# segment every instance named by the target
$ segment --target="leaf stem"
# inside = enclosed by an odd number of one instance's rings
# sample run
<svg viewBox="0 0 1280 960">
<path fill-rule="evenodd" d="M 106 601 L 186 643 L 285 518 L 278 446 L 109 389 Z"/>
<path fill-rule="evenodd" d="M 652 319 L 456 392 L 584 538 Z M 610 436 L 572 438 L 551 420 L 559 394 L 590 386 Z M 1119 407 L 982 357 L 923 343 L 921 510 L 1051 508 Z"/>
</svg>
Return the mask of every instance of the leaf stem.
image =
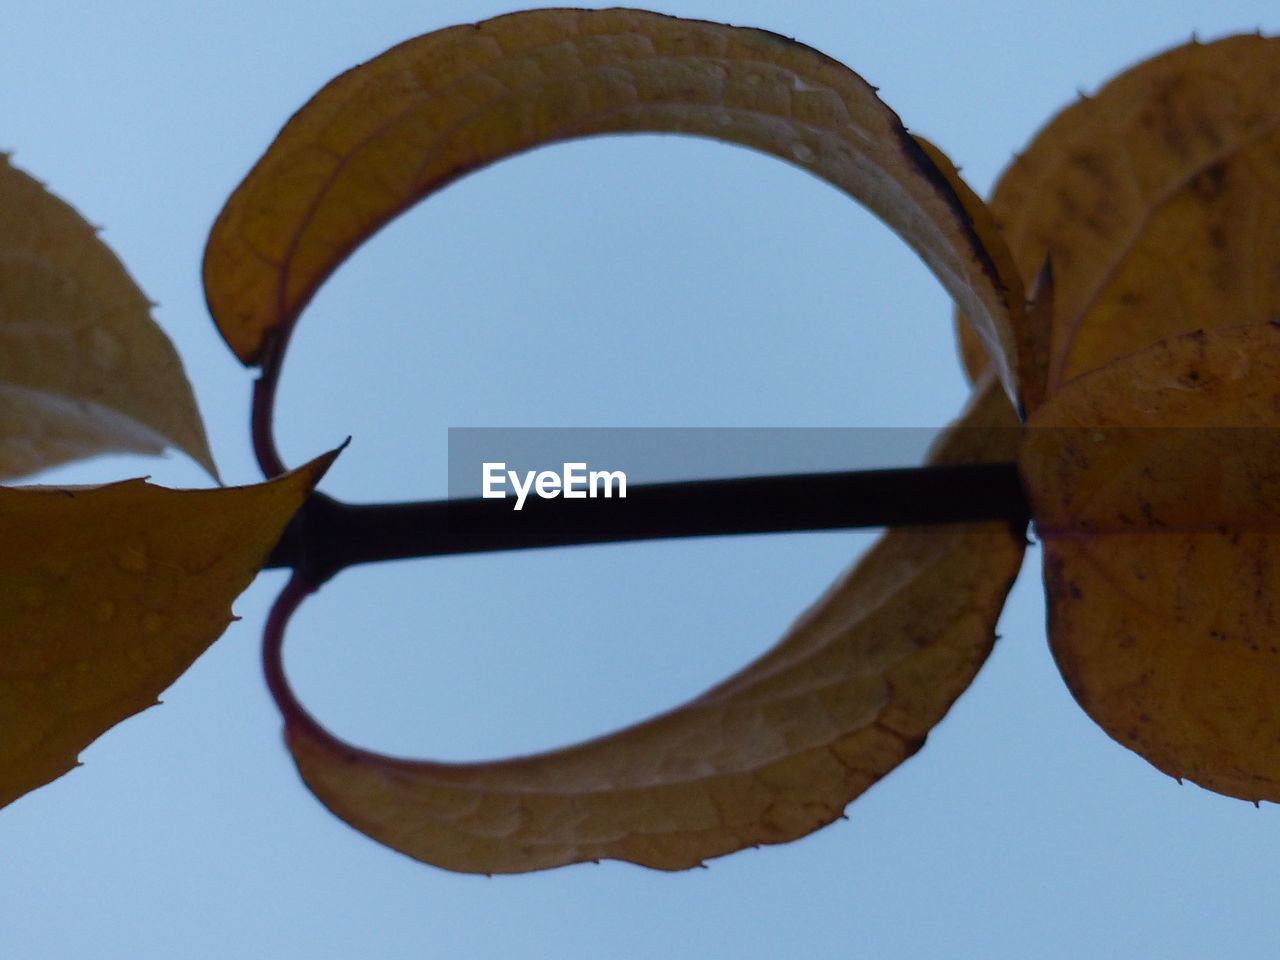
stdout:
<svg viewBox="0 0 1280 960">
<path fill-rule="evenodd" d="M 251 438 L 256 459 L 266 479 L 271 479 L 284 473 L 285 468 L 277 450 L 274 435 L 274 409 L 277 385 L 279 380 L 283 359 L 282 345 L 276 340 L 269 339 L 265 345 L 260 375 L 253 385 L 251 412 Z"/>
<path fill-rule="evenodd" d="M 262 654 L 262 664 L 268 688 L 283 716 L 287 718 L 301 718 L 314 724 L 309 715 L 297 700 L 289 685 L 284 672 L 282 649 L 287 624 L 295 611 L 315 588 L 296 572 L 277 598 L 268 616 L 264 630 Z"/>
<path fill-rule="evenodd" d="M 303 506 L 264 565 L 269 568 L 289 567 L 315 588 L 350 565 L 388 560 L 573 545 L 687 537 L 792 532 L 1002 520 L 1024 531 L 1030 512 L 1014 463 L 1003 462 L 894 469 L 631 485 L 625 499 L 529 499 L 520 512 L 513 509 L 514 499 L 468 499 L 380 504 L 348 504 L 316 492 Z"/>
</svg>

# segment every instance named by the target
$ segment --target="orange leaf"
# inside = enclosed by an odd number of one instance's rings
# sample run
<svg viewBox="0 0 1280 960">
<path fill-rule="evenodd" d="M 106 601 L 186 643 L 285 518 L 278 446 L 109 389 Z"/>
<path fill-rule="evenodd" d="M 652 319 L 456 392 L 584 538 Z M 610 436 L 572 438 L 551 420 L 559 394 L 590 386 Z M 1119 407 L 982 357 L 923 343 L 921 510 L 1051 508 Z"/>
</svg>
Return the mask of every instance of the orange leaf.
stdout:
<svg viewBox="0 0 1280 960">
<path fill-rule="evenodd" d="M 247 364 L 263 363 L 268 349 L 278 356 L 297 317 L 325 278 L 365 239 L 406 208 L 472 170 L 538 145 L 595 134 L 662 132 L 700 135 L 749 146 L 801 166 L 867 205 L 917 251 L 968 315 L 991 350 L 1007 391 L 1015 398 L 1034 369 L 1021 341 L 1021 296 L 1009 296 L 953 188 L 869 86 L 853 72 L 800 43 L 768 32 L 628 10 L 547 10 L 523 12 L 431 33 L 407 42 L 333 80 L 293 117 L 229 200 L 213 228 L 205 255 L 204 276 L 209 308 L 230 348 Z"/>
<path fill-rule="evenodd" d="M 150 318 L 150 304 L 91 225 L 32 178 L 10 166 L 6 155 L 0 155 L 0 480 L 24 476 L 67 461 L 107 452 L 159 453 L 167 444 L 179 447 L 213 475 L 217 475 L 191 389 L 171 343 Z"/>
<path fill-rule="evenodd" d="M 1280 325 L 1259 324 L 1181 335 L 1122 358 L 1073 380 L 1032 416 L 1019 457 L 1043 546 L 1051 648 L 1068 685 L 1083 708 L 1112 736 L 1170 775 L 1243 799 L 1280 801 L 1280 596 L 1276 589 L 1280 550 Z"/>
<path fill-rule="evenodd" d="M 1050 255 L 1056 284 L 1048 393 L 1087 371 L 1167 337 L 1210 326 L 1262 322 L 1280 315 L 1280 72 L 1280 38 L 1236 36 L 1205 45 L 1194 42 L 1145 61 L 1113 79 L 1093 97 L 1081 99 L 1054 118 L 1002 175 L 989 202 L 1024 279 L 1030 280 Z M 973 337 L 961 328 L 962 349 L 971 375 L 986 364 Z"/>
<path fill-rule="evenodd" d="M 150 705 L 221 634 L 232 619 L 230 603 L 254 577 L 283 528 L 336 455 L 329 454 L 274 481 L 247 487 L 177 491 L 133 479 L 89 489 L 0 488 L 0 732 L 0 807 L 59 776 L 76 765 L 79 752 L 109 728 Z"/>
<path fill-rule="evenodd" d="M 296 702 L 284 679 L 278 642 L 268 646 L 268 674 L 286 721 L 286 740 L 307 786 L 338 816 L 375 839 L 424 862 L 463 872 L 521 872 L 600 858 L 622 859 L 658 869 L 681 869 L 748 846 L 794 840 L 835 820 L 850 801 L 920 748 L 926 735 L 970 682 L 992 647 L 996 620 L 1021 560 L 1024 541 L 1005 524 L 989 523 L 891 531 L 800 620 L 776 647 L 744 670 L 681 708 L 606 737 L 554 752 L 492 763 L 446 764 L 393 759 L 353 747 L 332 737 Z M 1011 458 L 1018 420 L 993 377 L 954 430 L 943 438 L 931 458 L 937 464 Z"/>
</svg>

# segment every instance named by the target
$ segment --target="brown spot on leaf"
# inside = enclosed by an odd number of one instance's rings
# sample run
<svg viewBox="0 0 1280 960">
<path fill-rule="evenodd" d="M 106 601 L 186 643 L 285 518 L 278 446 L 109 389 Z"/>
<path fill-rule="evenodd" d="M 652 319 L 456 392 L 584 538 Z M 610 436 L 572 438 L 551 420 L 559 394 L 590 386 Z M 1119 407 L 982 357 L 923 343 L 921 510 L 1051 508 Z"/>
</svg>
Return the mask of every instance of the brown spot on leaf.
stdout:
<svg viewBox="0 0 1280 960">
<path fill-rule="evenodd" d="M 1211 202 L 1217 199 L 1223 192 L 1226 186 L 1227 176 L 1226 164 L 1220 161 L 1205 169 L 1191 180 L 1190 189 L 1194 195 L 1207 202 Z"/>
</svg>

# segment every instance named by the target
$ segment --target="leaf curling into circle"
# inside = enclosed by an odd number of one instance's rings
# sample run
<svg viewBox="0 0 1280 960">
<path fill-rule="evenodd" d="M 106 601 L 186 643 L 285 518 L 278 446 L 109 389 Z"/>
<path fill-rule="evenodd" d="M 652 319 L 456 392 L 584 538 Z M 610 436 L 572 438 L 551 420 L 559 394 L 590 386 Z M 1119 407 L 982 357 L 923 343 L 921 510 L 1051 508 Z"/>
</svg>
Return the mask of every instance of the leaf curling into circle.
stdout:
<svg viewBox="0 0 1280 960">
<path fill-rule="evenodd" d="M 998 373 L 1009 395 L 1018 399 L 1036 368 L 1023 341 L 1022 297 L 1007 289 L 951 183 L 864 80 L 843 65 L 793 40 L 763 31 L 632 10 L 547 9 L 521 12 L 470 25 L 447 28 L 408 41 L 334 79 L 294 115 L 229 199 L 212 229 L 203 262 L 208 309 L 229 346 L 246 365 L 265 365 L 282 354 L 297 317 L 329 274 L 360 244 L 399 213 L 465 174 L 532 147 L 589 135 L 647 132 L 699 135 L 752 147 L 801 167 L 862 202 L 917 252 L 965 311 L 997 358 Z"/>
<path fill-rule="evenodd" d="M 892 529 L 803 616 L 774 648 L 732 677 L 682 707 L 616 733 L 561 750 L 488 763 L 434 763 L 385 756 L 339 741 L 305 710 L 290 688 L 280 659 L 284 623 L 306 591 L 286 591 L 268 623 L 267 679 L 284 718 L 287 744 L 305 784 L 334 814 L 374 839 L 421 861 L 460 872 L 518 873 L 607 857 L 672 871 L 751 846 L 789 842 L 838 819 L 847 804 L 913 754 L 974 677 L 993 646 L 995 624 L 1022 559 L 1025 540 L 1007 524 L 997 522 Z M 931 452 L 931 463 L 997 462 L 1013 456 L 1018 421 L 998 382 L 989 376 L 964 415 Z"/>
</svg>

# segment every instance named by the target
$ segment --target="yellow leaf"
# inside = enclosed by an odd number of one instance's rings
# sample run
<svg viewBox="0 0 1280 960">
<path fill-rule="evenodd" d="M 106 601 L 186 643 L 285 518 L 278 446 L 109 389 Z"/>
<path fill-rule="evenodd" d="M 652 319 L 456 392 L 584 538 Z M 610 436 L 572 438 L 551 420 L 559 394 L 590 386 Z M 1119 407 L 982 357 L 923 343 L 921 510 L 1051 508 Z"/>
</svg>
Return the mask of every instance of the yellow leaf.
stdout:
<svg viewBox="0 0 1280 960">
<path fill-rule="evenodd" d="M 891 531 L 800 620 L 773 650 L 739 673 L 685 706 L 610 736 L 550 753 L 490 763 L 446 764 L 394 759 L 352 747 L 330 736 L 295 700 L 284 679 L 278 642 L 268 645 L 268 677 L 286 720 L 286 738 L 305 783 L 335 814 L 375 839 L 420 860 L 460 872 L 521 872 L 600 858 L 622 859 L 658 869 L 681 869 L 748 846 L 794 840 L 835 820 L 850 801 L 912 754 L 971 680 L 993 646 L 995 622 L 1023 555 L 1023 540 L 1005 524 L 988 523 Z M 937 464 L 1007 459 L 1014 453 L 1017 419 L 998 382 L 991 377 L 956 429 L 943 438 L 930 459 Z"/>
<path fill-rule="evenodd" d="M 0 479 L 12 479 L 70 460 L 108 452 L 158 453 L 170 444 L 187 453 L 216 478 L 216 471 L 192 392 L 170 342 L 150 318 L 150 304 L 112 252 L 97 237 L 96 230 L 67 205 L 0 156 Z"/>
<path fill-rule="evenodd" d="M 1051 648 L 1068 685 L 1083 708 L 1114 738 L 1172 776 L 1242 799 L 1280 801 L 1280 420 L 1280 326 L 1256 324 L 1181 335 L 1105 365 L 1070 382 L 1031 417 L 1019 458 L 1043 547 Z"/>
<path fill-rule="evenodd" d="M 863 79 L 801 43 L 771 33 L 632 10 L 548 10 L 523 12 L 431 33 L 400 45 L 333 80 L 293 117 L 226 204 L 213 229 L 205 255 L 204 278 L 209 308 L 230 348 L 248 365 L 280 355 L 295 320 L 325 278 L 367 237 L 411 205 L 472 170 L 535 146 L 595 134 L 662 132 L 701 135 L 752 147 L 802 167 L 862 202 L 901 235 L 934 271 L 989 345 L 1011 397 L 1032 370 L 1012 314 L 1021 308 L 1020 297 L 1010 298 L 952 186 Z"/>
<path fill-rule="evenodd" d="M 0 778 L 0 807 L 59 776 L 74 766 L 81 750 L 113 725 L 146 708 L 221 634 L 232 618 L 230 603 L 251 581 L 286 524 L 336 454 L 329 454 L 276 480 L 251 487 L 177 491 L 133 479 L 90 489 L 0 488 Z"/>
<path fill-rule="evenodd" d="M 1170 336 L 1212 326 L 1264 322 L 1280 314 L 1280 38 L 1236 36 L 1205 45 L 1193 42 L 1137 65 L 1057 115 L 1001 176 L 990 203 L 1024 279 L 1030 280 L 1051 255 L 1056 285 L 1048 392 L 1102 364 Z M 980 349 L 962 327 L 963 352 L 971 374 L 982 366 Z"/>
</svg>

